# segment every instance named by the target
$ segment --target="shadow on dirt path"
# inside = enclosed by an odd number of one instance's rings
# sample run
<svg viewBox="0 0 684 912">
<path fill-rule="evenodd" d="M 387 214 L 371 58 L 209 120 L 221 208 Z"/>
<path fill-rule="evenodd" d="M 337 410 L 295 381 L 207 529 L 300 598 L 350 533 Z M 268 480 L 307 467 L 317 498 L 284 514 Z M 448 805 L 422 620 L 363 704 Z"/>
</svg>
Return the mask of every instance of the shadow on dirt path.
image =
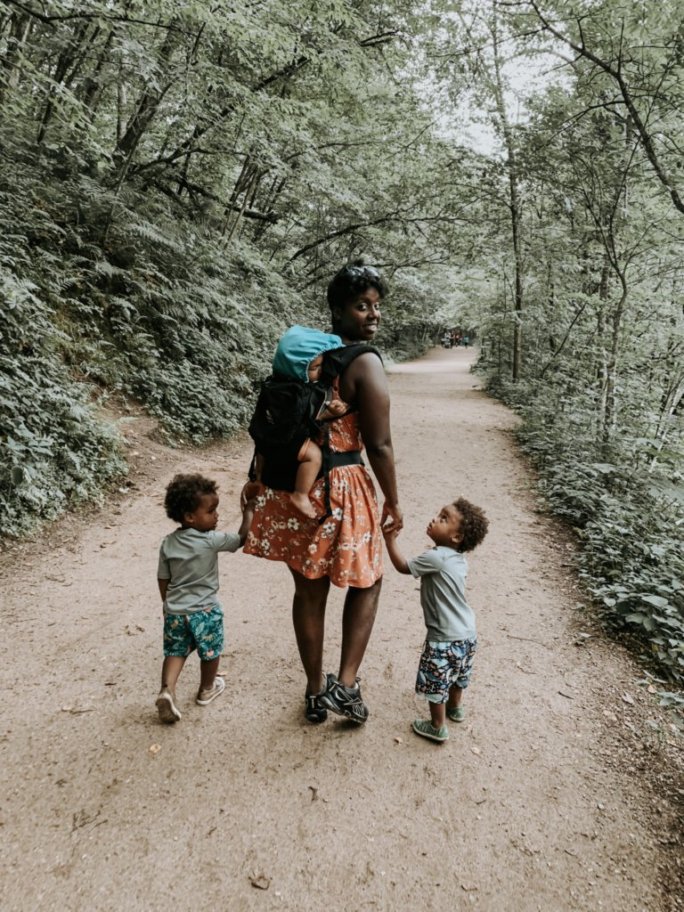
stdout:
<svg viewBox="0 0 684 912">
<path fill-rule="evenodd" d="M 513 414 L 479 390 L 469 368 L 474 353 L 452 349 L 391 369 L 392 413 L 402 503 L 407 521 L 402 546 L 411 555 L 425 547 L 424 525 L 438 505 L 462 494 L 487 510 L 491 533 L 470 559 L 469 597 L 478 614 L 480 648 L 465 721 L 440 747 L 412 736 L 409 723 L 422 709 L 412 693 L 423 628 L 416 583 L 387 567 L 381 610 L 361 674 L 372 717 L 361 730 L 335 718 L 315 729 L 302 720 L 303 683 L 290 622 L 290 579 L 285 567 L 240 554 L 221 556 L 222 597 L 226 611 L 226 693 L 208 708 L 196 707 L 197 659 L 189 660 L 178 687 L 183 720 L 172 728 L 159 725 L 154 708 L 161 654 L 161 614 L 155 579 L 158 542 L 171 528 L 161 506 L 164 486 L 175 471 L 203 471 L 221 482 L 223 528 L 237 528 L 236 501 L 250 453 L 245 440 L 199 452 L 167 450 L 148 436 L 150 422 L 130 415 L 121 422 L 136 469 L 131 486 L 105 509 L 67 519 L 0 558 L 7 655 L 0 674 L 4 693 L 1 748 L 3 908 L 10 912 L 126 910 L 346 910 L 476 909 L 485 912 L 663 911 L 683 908 L 674 892 L 677 848 L 670 805 L 656 796 L 647 779 L 668 749 L 667 729 L 631 660 L 589 626 L 572 569 L 573 545 L 552 521 L 537 513 L 531 474 L 512 443 Z M 332 593 L 325 655 L 333 671 L 339 652 L 342 593 Z"/>
</svg>

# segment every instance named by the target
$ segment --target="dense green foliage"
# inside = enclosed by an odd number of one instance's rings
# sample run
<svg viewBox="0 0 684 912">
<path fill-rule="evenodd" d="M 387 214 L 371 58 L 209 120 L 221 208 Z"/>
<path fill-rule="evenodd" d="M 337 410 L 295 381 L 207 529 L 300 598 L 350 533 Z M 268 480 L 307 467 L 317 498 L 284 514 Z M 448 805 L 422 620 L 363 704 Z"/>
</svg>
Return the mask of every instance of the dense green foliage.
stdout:
<svg viewBox="0 0 684 912">
<path fill-rule="evenodd" d="M 680 166 L 684 129 L 679 115 L 684 101 L 684 33 L 674 5 L 602 3 L 502 4 L 483 14 L 482 4 L 463 4 L 461 26 L 468 43 L 462 50 L 478 80 L 480 103 L 490 97 L 491 124 L 507 153 L 487 175 L 493 198 L 486 207 L 495 233 L 483 247 L 474 281 L 485 284 L 489 300 L 476 303 L 484 345 L 480 366 L 489 376 L 491 388 L 522 413 L 521 441 L 540 469 L 542 489 L 552 509 L 577 530 L 583 544 L 580 567 L 591 592 L 604 604 L 609 622 L 645 636 L 653 656 L 667 675 L 684 678 L 684 489 L 683 483 L 684 347 L 682 240 L 684 180 Z M 530 101 L 527 118 L 514 125 L 506 104 L 505 66 L 518 55 L 535 51 L 562 55 L 561 80 Z M 502 197 L 508 207 L 508 218 L 502 220 Z M 487 49 L 474 55 L 473 45 Z"/>
<path fill-rule="evenodd" d="M 362 253 L 385 268 L 394 291 L 384 342 L 401 356 L 433 337 L 436 325 L 426 306 L 430 292 L 429 265 L 440 246 L 431 243 L 451 209 L 435 188 L 435 172 L 418 161 L 439 163 L 450 151 L 431 135 L 410 84 L 397 78 L 407 52 L 383 53 L 407 25 L 399 3 L 387 13 L 377 3 L 289 2 L 236 5 L 129 0 L 87 4 L 58 0 L 46 11 L 37 3 L 0 3 L 0 194 L 3 207 L 3 306 L 13 310 L 2 340 L 11 386 L 0 410 L 0 451 L 7 469 L 0 483 L 3 533 L 20 531 L 19 512 L 48 515 L 71 494 L 91 494 L 105 475 L 120 469 L 113 445 L 83 404 L 109 390 L 132 395 L 158 416 L 173 437 L 199 441 L 233 432 L 245 422 L 255 379 L 265 374 L 277 335 L 294 319 L 324 325 L 327 317 L 323 294 L 328 277 L 346 260 Z M 63 468 L 56 447 L 78 454 L 78 478 Z M 16 399 L 17 371 L 27 392 Z M 55 469 L 45 470 L 54 453 Z"/>
<path fill-rule="evenodd" d="M 398 358 L 421 351 L 445 325 L 477 326 L 490 387 L 523 414 L 521 440 L 540 468 L 543 490 L 551 507 L 578 530 L 583 542 L 582 573 L 614 623 L 643 634 L 667 675 L 684 674 L 682 415 L 684 390 L 681 251 L 684 183 L 681 166 L 684 39 L 675 1 L 555 0 L 543 2 L 280 0 L 219 4 L 173 0 L 0 1 L 0 507 L 0 533 L 17 534 L 75 499 L 96 496 L 105 481 L 126 470 L 101 409 L 112 392 L 134 397 L 160 419 L 170 438 L 198 441 L 229 434 L 242 425 L 280 330 L 295 320 L 326 326 L 325 284 L 340 264 L 361 254 L 384 269 L 391 287 L 381 345 Z M 480 154 L 464 140 L 469 125 L 480 122 L 490 147 Z M 544 73 L 537 86 L 524 82 L 531 68 Z"/>
</svg>

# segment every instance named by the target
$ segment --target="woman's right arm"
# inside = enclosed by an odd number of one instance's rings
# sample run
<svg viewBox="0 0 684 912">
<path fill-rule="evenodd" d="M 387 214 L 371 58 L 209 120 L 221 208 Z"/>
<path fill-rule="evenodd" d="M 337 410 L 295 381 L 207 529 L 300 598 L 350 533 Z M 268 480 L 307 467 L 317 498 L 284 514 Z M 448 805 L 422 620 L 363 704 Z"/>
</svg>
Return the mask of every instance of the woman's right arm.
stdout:
<svg viewBox="0 0 684 912">
<path fill-rule="evenodd" d="M 341 391 L 344 399 L 355 403 L 358 411 L 361 436 L 372 468 L 385 499 L 381 521 L 384 529 L 400 530 L 403 525 L 402 511 L 399 506 L 393 449 L 390 426 L 390 400 L 388 382 L 381 362 L 375 354 L 369 353 L 358 356 L 345 371 Z"/>
</svg>

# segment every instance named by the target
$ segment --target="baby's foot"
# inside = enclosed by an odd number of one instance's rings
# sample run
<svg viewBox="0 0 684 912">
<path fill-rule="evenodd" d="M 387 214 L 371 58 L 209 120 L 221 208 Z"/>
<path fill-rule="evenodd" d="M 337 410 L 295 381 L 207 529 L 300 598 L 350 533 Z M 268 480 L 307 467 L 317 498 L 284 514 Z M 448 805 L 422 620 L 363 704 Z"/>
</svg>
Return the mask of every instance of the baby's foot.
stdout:
<svg viewBox="0 0 684 912">
<path fill-rule="evenodd" d="M 298 492 L 294 492 L 290 495 L 291 501 L 295 508 L 310 519 L 315 519 L 317 514 L 313 505 L 308 495 Z"/>
</svg>

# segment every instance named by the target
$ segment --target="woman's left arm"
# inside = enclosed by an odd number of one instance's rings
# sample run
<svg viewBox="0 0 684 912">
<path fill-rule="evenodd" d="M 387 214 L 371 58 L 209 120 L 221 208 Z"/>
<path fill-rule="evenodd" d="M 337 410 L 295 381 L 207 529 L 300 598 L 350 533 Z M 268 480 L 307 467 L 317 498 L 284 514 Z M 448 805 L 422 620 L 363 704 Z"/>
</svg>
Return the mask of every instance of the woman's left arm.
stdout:
<svg viewBox="0 0 684 912">
<path fill-rule="evenodd" d="M 393 448 L 390 425 L 390 400 L 388 382 L 381 362 L 375 354 L 369 353 L 358 356 L 348 367 L 343 378 L 342 394 L 344 399 L 355 403 L 358 411 L 360 432 L 372 468 L 385 498 L 382 514 L 383 528 L 399 531 L 403 525 L 402 511 L 399 506 Z"/>
</svg>

